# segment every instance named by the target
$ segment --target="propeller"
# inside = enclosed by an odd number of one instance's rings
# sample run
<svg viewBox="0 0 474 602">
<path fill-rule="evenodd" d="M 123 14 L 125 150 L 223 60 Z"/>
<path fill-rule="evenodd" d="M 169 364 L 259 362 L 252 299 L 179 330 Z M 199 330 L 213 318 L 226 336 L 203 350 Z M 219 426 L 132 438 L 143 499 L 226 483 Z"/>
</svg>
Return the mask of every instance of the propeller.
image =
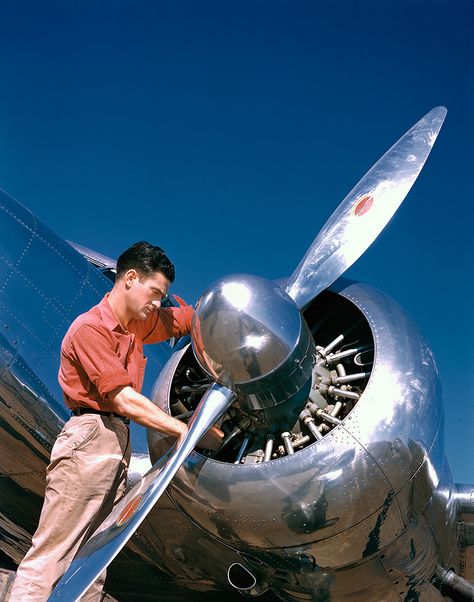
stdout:
<svg viewBox="0 0 474 602">
<path fill-rule="evenodd" d="M 406 196 L 419 174 L 429 154 L 444 121 L 447 111 L 444 107 L 436 107 L 429 112 L 395 143 L 365 175 L 344 199 L 320 231 L 300 263 L 287 281 L 285 290 L 294 300 L 301 310 L 305 308 L 311 300 L 343 274 L 368 248 L 388 223 Z"/>
<path fill-rule="evenodd" d="M 229 389 L 216 383 L 210 387 L 201 400 L 190 422 L 188 432 L 163 456 L 156 462 L 150 470 L 130 491 L 115 508 L 76 556 L 66 572 L 57 584 L 47 602 L 61 600 L 69 602 L 78 600 L 89 588 L 125 545 L 160 497 L 179 468 L 203 436 L 235 399 L 235 394 Z"/>
<path fill-rule="evenodd" d="M 311 376 L 312 338 L 301 334 L 300 328 L 305 328 L 299 312 L 320 292 L 337 279 L 371 244 L 389 221 L 415 181 L 423 166 L 445 118 L 446 109 L 438 106 L 411 128 L 372 168 L 342 202 L 327 222 L 286 284 L 286 294 L 274 283 L 247 276 L 222 281 L 204 293 L 197 305 L 193 323 L 193 350 L 202 367 L 215 379 L 221 380 L 222 384 L 214 383 L 207 391 L 196 409 L 187 432 L 152 468 L 123 499 L 80 551 L 56 586 L 48 601 L 64 600 L 70 602 L 81 597 L 120 551 L 153 507 L 185 460 L 205 433 L 235 400 L 238 394 L 224 385 L 228 385 L 264 408 L 277 405 L 286 399 L 293 400 L 303 391 Z"/>
</svg>

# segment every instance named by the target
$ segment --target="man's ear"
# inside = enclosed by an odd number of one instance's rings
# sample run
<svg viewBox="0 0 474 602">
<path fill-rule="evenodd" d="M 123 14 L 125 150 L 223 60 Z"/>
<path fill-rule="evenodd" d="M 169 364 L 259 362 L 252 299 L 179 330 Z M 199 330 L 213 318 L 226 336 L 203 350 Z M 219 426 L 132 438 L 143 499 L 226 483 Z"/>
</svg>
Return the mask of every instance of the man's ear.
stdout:
<svg viewBox="0 0 474 602">
<path fill-rule="evenodd" d="M 124 280 L 126 289 L 130 289 L 133 284 L 133 283 L 138 277 L 138 275 L 135 269 L 128 269 L 124 276 Z"/>
</svg>

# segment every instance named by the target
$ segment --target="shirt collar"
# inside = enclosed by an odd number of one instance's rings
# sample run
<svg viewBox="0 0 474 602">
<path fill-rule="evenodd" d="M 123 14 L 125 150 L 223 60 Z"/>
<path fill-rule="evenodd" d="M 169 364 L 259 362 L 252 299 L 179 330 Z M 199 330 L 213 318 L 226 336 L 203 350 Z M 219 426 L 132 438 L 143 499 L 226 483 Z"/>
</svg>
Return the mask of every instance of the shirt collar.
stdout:
<svg viewBox="0 0 474 602">
<path fill-rule="evenodd" d="M 101 318 L 106 327 L 111 330 L 119 329 L 123 332 L 128 332 L 120 323 L 112 310 L 108 298 L 110 293 L 107 293 L 98 305 Z"/>
</svg>

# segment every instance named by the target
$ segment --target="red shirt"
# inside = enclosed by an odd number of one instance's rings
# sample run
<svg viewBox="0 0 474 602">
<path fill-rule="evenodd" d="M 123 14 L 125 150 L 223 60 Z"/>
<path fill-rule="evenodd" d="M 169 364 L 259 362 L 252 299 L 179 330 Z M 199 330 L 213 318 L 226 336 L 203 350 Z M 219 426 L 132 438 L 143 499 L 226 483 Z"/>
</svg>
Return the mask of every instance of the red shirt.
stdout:
<svg viewBox="0 0 474 602">
<path fill-rule="evenodd" d="M 162 308 L 152 313 L 144 320 L 131 320 L 127 330 L 122 327 L 112 311 L 106 294 L 100 303 L 75 319 L 64 337 L 61 348 L 60 368 L 58 378 L 64 394 L 65 403 L 71 410 L 86 406 L 100 410 L 113 411 L 114 409 L 107 397 L 108 393 L 120 386 L 131 386 L 140 393 L 142 387 L 146 361 L 142 349 L 143 344 L 162 342 L 172 337 L 178 337 L 188 333 L 190 329 L 193 310 L 192 306 L 184 306 L 177 308 Z"/>
</svg>

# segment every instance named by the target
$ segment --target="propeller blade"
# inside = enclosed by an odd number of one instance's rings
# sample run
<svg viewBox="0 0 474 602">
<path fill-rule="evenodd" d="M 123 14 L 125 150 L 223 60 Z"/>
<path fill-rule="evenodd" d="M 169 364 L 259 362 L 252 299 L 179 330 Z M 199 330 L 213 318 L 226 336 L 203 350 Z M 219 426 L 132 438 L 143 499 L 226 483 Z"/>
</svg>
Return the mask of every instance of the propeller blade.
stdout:
<svg viewBox="0 0 474 602">
<path fill-rule="evenodd" d="M 419 121 L 394 145 L 381 158 L 366 174 L 342 202 L 326 223 L 287 282 L 285 290 L 293 298 L 300 309 L 304 308 L 312 299 L 336 280 L 359 258 L 372 243 L 390 220 L 410 189 L 420 172 L 438 135 L 447 112 L 444 107 L 436 107 Z"/>
<path fill-rule="evenodd" d="M 64 575 L 59 581 L 49 598 L 48 602 L 60 600 L 71 602 L 78 600 L 121 550 L 151 510 L 166 488 L 177 471 L 202 437 L 235 399 L 235 394 L 230 390 L 218 384 L 213 384 L 204 395 L 196 410 L 190 423 L 188 432 L 163 457 L 159 459 L 145 476 L 127 494 L 79 552 Z"/>
</svg>

